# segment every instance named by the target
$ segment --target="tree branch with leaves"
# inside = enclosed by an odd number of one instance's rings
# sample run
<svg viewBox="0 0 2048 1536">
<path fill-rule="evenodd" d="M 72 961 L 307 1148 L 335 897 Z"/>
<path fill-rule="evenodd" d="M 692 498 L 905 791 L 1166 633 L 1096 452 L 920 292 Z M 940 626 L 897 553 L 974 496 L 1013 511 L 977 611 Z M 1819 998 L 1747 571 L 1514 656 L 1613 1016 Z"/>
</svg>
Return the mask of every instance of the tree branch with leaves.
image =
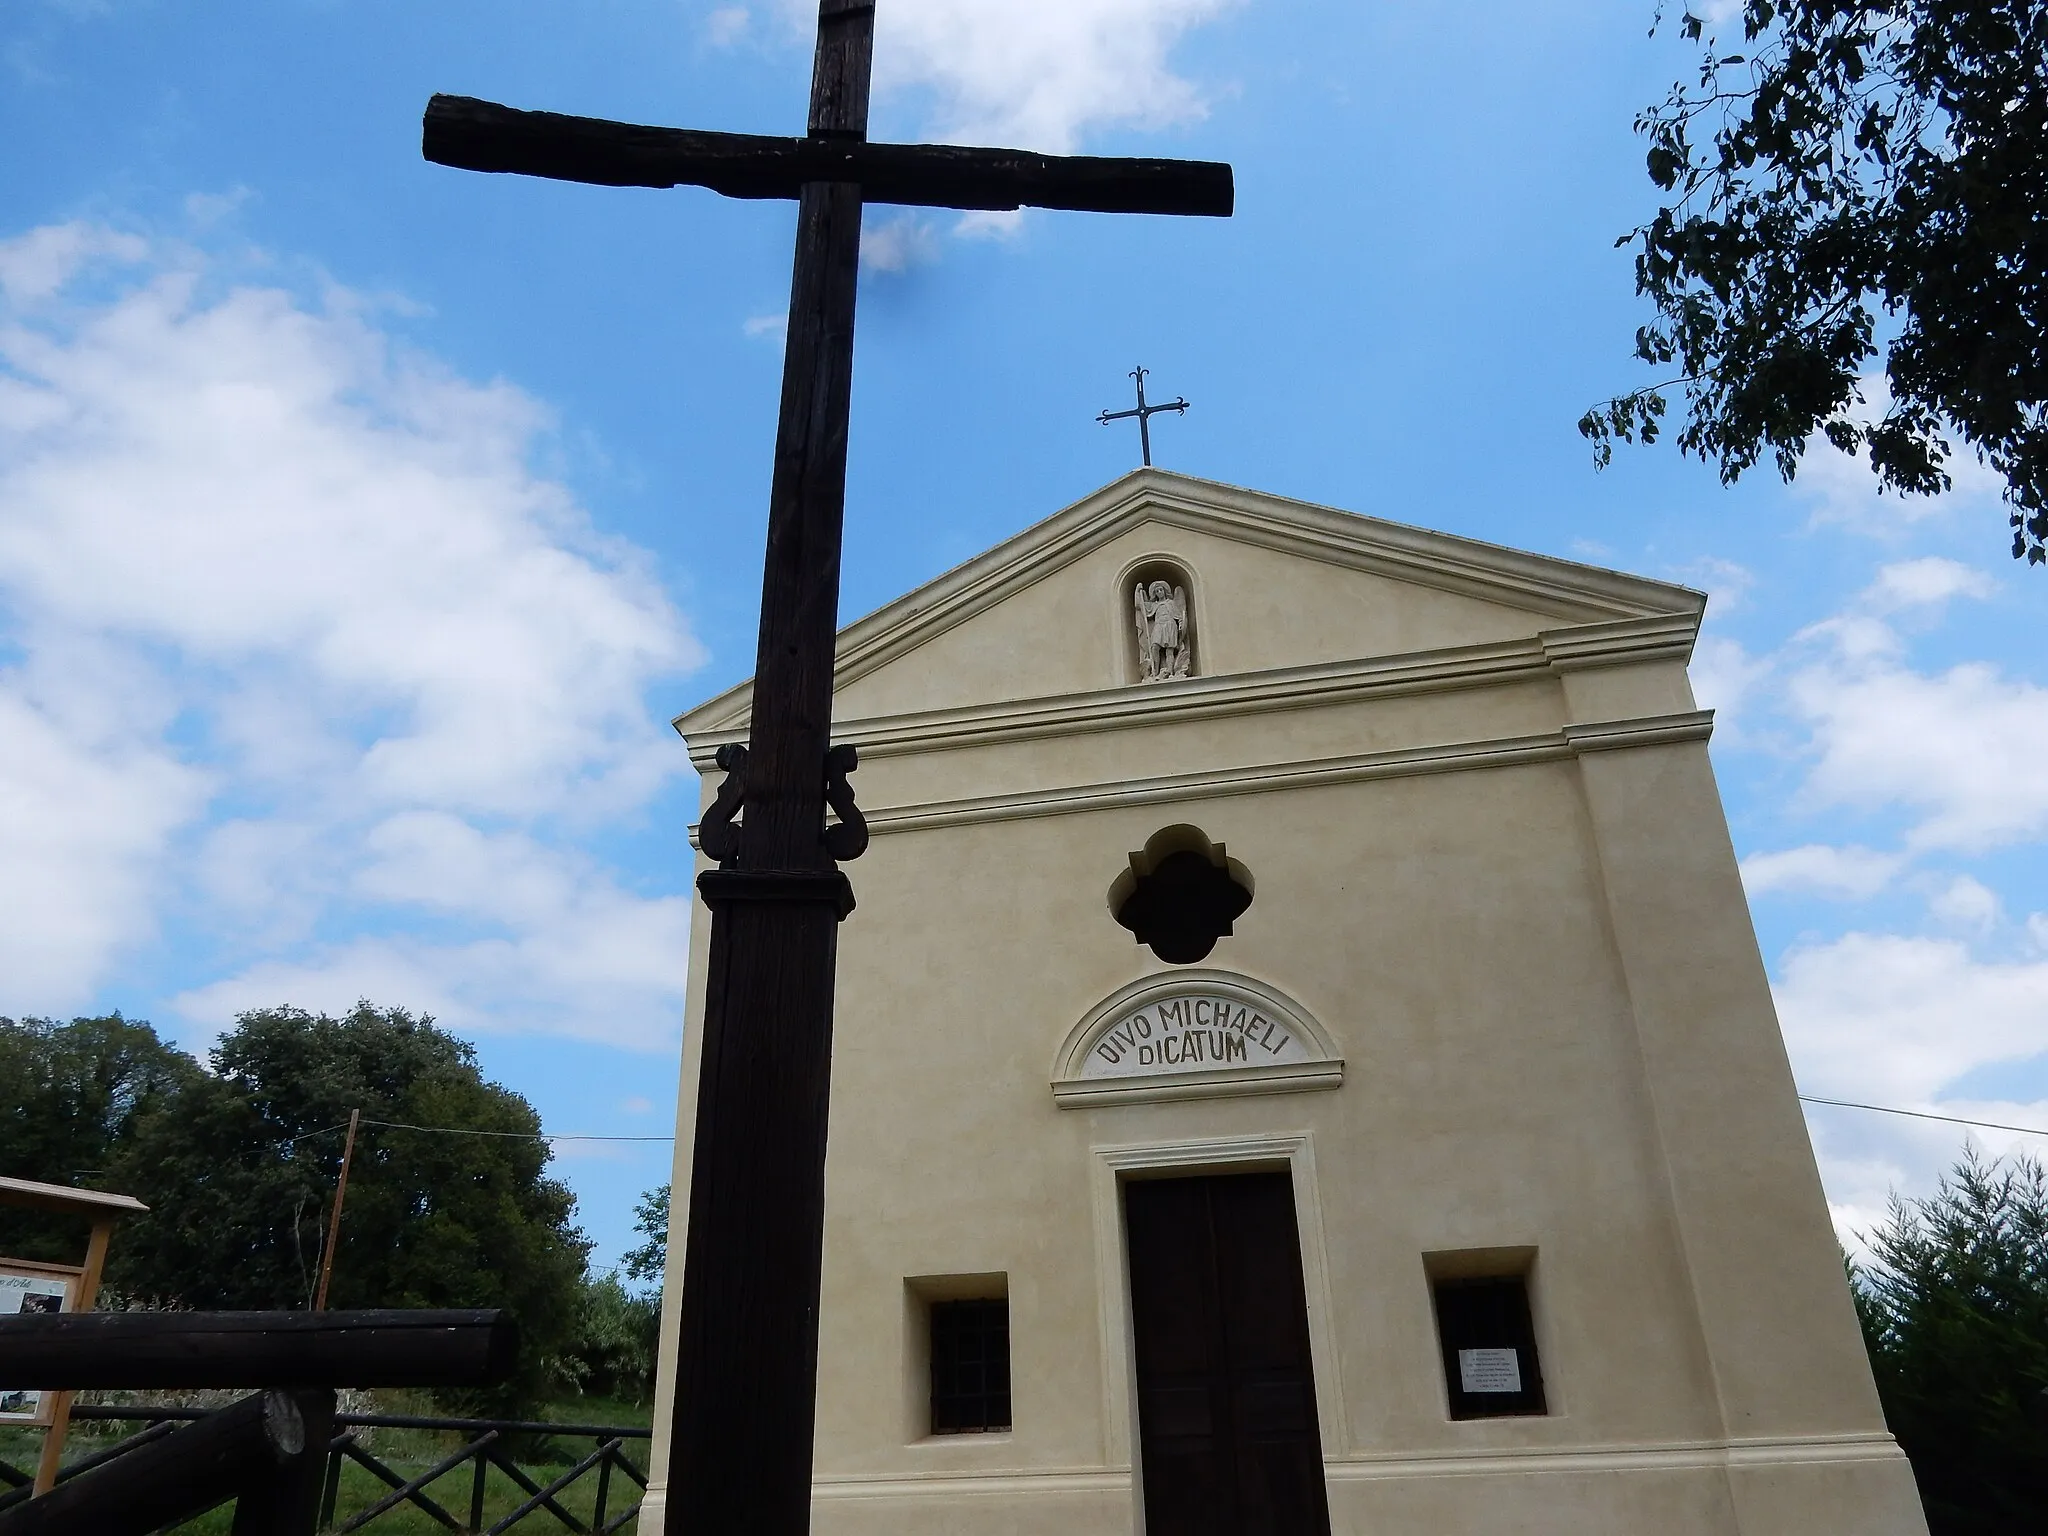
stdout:
<svg viewBox="0 0 2048 1536">
<path fill-rule="evenodd" d="M 2048 564 L 2048 9 L 2035 0 L 1896 0 L 1888 5 L 1819 0 L 1744 0 L 1739 48 L 1726 48 L 1688 11 L 1679 30 L 1705 50 L 1698 76 L 1637 118 L 1652 182 L 1672 200 L 1616 244 L 1635 248 L 1636 291 L 1653 302 L 1657 317 L 1636 332 L 1635 355 L 1673 376 L 1599 404 L 1578 422 L 1604 467 L 1615 440 L 1653 442 L 1661 436 L 1670 390 L 1683 390 L 1686 411 L 1675 441 L 1732 483 L 1767 454 L 1788 482 L 1815 436 L 1866 458 L 1882 490 L 1926 496 L 1949 489 L 1955 438 L 2004 480 L 2015 557 Z M 1882 358 L 1883 387 L 1872 387 L 1871 364 Z"/>
</svg>

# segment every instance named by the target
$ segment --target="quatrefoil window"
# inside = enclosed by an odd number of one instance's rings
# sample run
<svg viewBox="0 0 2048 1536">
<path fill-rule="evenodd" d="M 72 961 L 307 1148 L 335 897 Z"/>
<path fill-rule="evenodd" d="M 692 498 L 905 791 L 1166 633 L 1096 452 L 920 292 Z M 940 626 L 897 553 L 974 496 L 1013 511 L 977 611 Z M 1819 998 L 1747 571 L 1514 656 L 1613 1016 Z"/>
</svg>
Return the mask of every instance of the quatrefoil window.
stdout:
<svg viewBox="0 0 2048 1536">
<path fill-rule="evenodd" d="M 1172 964 L 1192 964 L 1204 959 L 1252 903 L 1254 883 L 1248 870 L 1239 862 L 1228 858 L 1222 843 L 1212 843 L 1199 828 L 1185 824 L 1166 827 L 1149 838 L 1143 850 L 1129 854 L 1129 866 L 1114 882 L 1107 897 L 1114 919 L 1162 960 Z"/>
</svg>

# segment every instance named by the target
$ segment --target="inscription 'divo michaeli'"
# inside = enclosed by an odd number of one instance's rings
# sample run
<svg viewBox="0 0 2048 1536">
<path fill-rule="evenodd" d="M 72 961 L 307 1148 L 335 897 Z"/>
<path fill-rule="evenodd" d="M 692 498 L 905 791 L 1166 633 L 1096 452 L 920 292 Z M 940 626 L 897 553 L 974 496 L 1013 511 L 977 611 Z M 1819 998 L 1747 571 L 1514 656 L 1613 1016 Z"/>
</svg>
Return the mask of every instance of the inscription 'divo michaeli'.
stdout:
<svg viewBox="0 0 2048 1536">
<path fill-rule="evenodd" d="M 1151 1001 L 1122 1015 L 1101 1033 L 1087 1054 L 1081 1076 L 1091 1078 L 1293 1063 L 1316 1059 L 1289 1025 L 1237 1000 L 1201 992 Z"/>
</svg>

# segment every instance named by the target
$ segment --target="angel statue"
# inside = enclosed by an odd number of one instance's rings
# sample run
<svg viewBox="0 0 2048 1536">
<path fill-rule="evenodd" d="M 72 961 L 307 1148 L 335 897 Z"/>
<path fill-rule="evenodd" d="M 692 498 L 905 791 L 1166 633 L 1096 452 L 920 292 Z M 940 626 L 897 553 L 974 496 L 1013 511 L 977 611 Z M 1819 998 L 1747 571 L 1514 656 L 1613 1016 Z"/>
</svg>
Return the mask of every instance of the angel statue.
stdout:
<svg viewBox="0 0 2048 1536">
<path fill-rule="evenodd" d="M 1185 588 L 1155 579 L 1148 584 L 1141 581 L 1134 588 L 1134 613 L 1137 635 L 1141 682 L 1154 682 L 1190 676 L 1191 664 Z"/>
</svg>

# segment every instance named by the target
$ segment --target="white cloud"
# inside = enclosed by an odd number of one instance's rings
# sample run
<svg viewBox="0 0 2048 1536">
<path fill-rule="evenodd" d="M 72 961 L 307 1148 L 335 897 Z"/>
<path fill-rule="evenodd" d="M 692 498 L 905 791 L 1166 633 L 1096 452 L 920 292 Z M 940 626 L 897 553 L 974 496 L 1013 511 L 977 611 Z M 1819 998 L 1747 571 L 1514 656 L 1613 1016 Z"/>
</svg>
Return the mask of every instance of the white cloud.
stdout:
<svg viewBox="0 0 2048 1536">
<path fill-rule="evenodd" d="M 1692 680 L 1692 695 L 1700 707 L 1714 712 L 1714 745 L 1723 750 L 1737 748 L 1749 739 L 1747 715 L 1749 701 L 1773 671 L 1768 659 L 1750 654 L 1739 642 L 1722 635 L 1702 635 L 1692 649 L 1692 664 L 1685 669 Z"/>
<path fill-rule="evenodd" d="M 911 93 L 928 99 L 929 136 L 943 142 L 1013 146 L 1066 154 L 1092 129 L 1115 124 L 1157 129 L 1199 119 L 1207 109 L 1202 90 L 1169 67 L 1168 56 L 1179 36 L 1229 10 L 1236 0 L 1038 0 L 1034 3 L 989 4 L 987 0 L 893 0 L 877 9 L 876 79 L 879 90 Z M 813 0 L 782 0 L 784 20 L 810 38 L 817 13 Z"/>
<path fill-rule="evenodd" d="M 1948 1087 L 1967 1074 L 1980 1083 L 2002 1064 L 2026 1061 L 2048 1048 L 2048 960 L 1980 960 L 1959 940 L 1850 932 L 1836 940 L 1797 948 L 1784 959 L 1775 994 L 1800 1090 L 1818 1096 L 2012 1125 L 2048 1128 L 2048 1103 L 1991 1094 L 1952 1095 Z M 1808 1115 L 1843 1235 L 1867 1229 L 1893 1189 L 1923 1193 L 1955 1158 L 1967 1132 L 1960 1125 L 1814 1105 Z M 1967 1135 L 1993 1154 L 2024 1147 L 2040 1154 L 2048 1144 L 2008 1132 L 1977 1129 Z"/>
<path fill-rule="evenodd" d="M 1889 564 L 1843 611 L 1803 630 L 1773 662 L 1782 684 L 1771 700 L 1806 730 L 1811 767 L 1799 798 L 1807 807 L 1847 807 L 1868 812 L 1904 812 L 1914 820 L 1904 839 L 1910 848 L 1980 850 L 2038 836 L 2048 829 L 2048 779 L 2037 771 L 2048 752 L 2048 689 L 1982 662 L 1968 662 L 1934 673 L 1911 667 L 1901 616 L 1936 615 L 1953 598 L 1986 596 L 1996 589 L 1988 575 L 1952 560 L 1932 557 Z"/>
<path fill-rule="evenodd" d="M 905 212 L 863 230 L 860 255 L 864 264 L 879 272 L 900 274 L 915 266 L 930 264 L 937 256 L 936 233 L 930 221 L 918 214 Z"/>
<path fill-rule="evenodd" d="M 2028 1059 L 2048 1047 L 2048 960 L 1979 961 L 1960 940 L 1852 932 L 1834 941 L 1797 948 L 1784 958 L 1776 994 L 1797 1076 L 1807 1091 L 1907 1108 L 1935 1108 L 1943 1086 L 1986 1064 Z"/>
<path fill-rule="evenodd" d="M 2001 913 L 2001 903 L 1996 893 L 1970 875 L 1958 875 L 1933 896 L 1929 904 L 1929 911 L 1941 921 L 1962 928 L 1986 932 L 1995 925 Z"/>
<path fill-rule="evenodd" d="M 645 1049 L 672 1047 L 680 1026 L 682 974 L 691 902 L 685 894 L 648 899 L 623 890 L 592 862 L 516 834 L 489 835 L 440 813 L 414 813 L 381 825 L 371 833 L 372 862 L 357 874 L 354 891 L 402 921 L 406 910 L 452 918 L 485 935 L 458 942 L 429 940 L 411 932 L 364 935 L 338 944 L 299 946 L 291 959 L 266 960 L 173 999 L 173 1006 L 204 1035 L 224 1027 L 236 1012 L 288 1000 L 315 1010 L 342 1012 L 358 997 L 401 1002 L 466 1032 L 517 1031 L 594 1039 Z"/>
<path fill-rule="evenodd" d="M 1006 240 L 1018 235 L 1024 227 L 1026 210 L 1020 208 L 1007 210 L 974 210 L 962 214 L 954 226 L 954 233 L 963 238 L 989 240 Z"/>
<path fill-rule="evenodd" d="M 1882 611 L 1940 605 L 1957 596 L 1988 597 L 1996 590 L 1990 576 L 1954 560 L 1938 557 L 1926 557 L 1887 565 L 1881 569 L 1874 583 L 1865 591 L 1864 602 Z"/>
<path fill-rule="evenodd" d="M 1903 859 L 1866 848 L 1811 844 L 1783 851 L 1753 855 L 1742 860 L 1740 870 L 1746 892 L 1752 897 L 1771 892 L 1799 892 L 1858 899 L 1868 898 L 1885 889 L 1901 866 Z"/>
<path fill-rule="evenodd" d="M 257 196 L 252 188 L 239 185 L 222 194 L 195 192 L 187 195 L 183 202 L 184 215 L 192 226 L 202 228 L 217 225 L 231 218 Z"/>
<path fill-rule="evenodd" d="M 1790 680 L 1790 701 L 1811 727 L 1816 758 L 1804 792 L 1816 803 L 1871 809 L 1904 808 L 1918 817 L 1907 842 L 1918 848 L 1981 849 L 2039 836 L 2048 826 L 2048 780 L 2038 769 L 2048 758 L 2048 689 L 2004 676 L 1987 663 L 1967 663 L 1937 674 L 1918 673 L 1880 653 L 1859 647 L 1801 670 Z"/>
<path fill-rule="evenodd" d="M 1707 592 L 1717 614 L 1725 615 L 1742 610 L 1757 580 L 1755 572 L 1737 562 L 1714 556 L 1703 556 L 1674 572 L 1682 581 Z"/>
<path fill-rule="evenodd" d="M 787 328 L 787 312 L 750 317 L 742 323 L 742 333 L 750 339 L 773 338 L 779 340 L 785 336 Z"/>
<path fill-rule="evenodd" d="M 344 291 L 314 303 L 277 288 L 234 284 L 205 259 L 87 226 L 66 224 L 0 245 L 0 641 L 22 658 L 0 676 L 0 854 L 26 911 L 0 928 L 0 964 L 14 1006 L 60 1008 L 82 999 L 173 901 L 187 921 L 242 947 L 235 978 L 196 991 L 214 1003 L 348 1005 L 358 994 L 475 1020 L 546 1027 L 573 984 L 589 991 L 564 1030 L 667 1031 L 680 978 L 681 898 L 629 896 L 599 868 L 542 843 L 539 826 L 585 826 L 640 807 L 679 765 L 645 694 L 651 682 L 695 665 L 700 653 L 633 548 L 598 536 L 568 492 L 529 467 L 549 423 L 535 402 L 506 385 L 473 385 L 392 344 Z M 448 919 L 446 944 L 369 938 L 385 916 L 426 903 Z"/>
<path fill-rule="evenodd" d="M 2048 746 L 2048 689 L 1980 660 L 1933 671 L 1913 665 L 1920 632 L 1953 619 L 1956 600 L 1994 596 L 1998 583 L 1985 569 L 1933 555 L 1888 563 L 1838 612 L 1801 630 L 1785 647 L 1753 656 L 1737 648 L 1709 660 L 1702 695 L 1721 685 L 1743 700 L 1748 737 L 1716 745 L 1761 747 L 1764 802 L 1746 810 L 1777 817 L 1790 845 L 1748 855 L 1741 873 L 1768 926 L 1796 925 L 1818 933 L 1800 940 L 1775 966 L 1777 1003 L 1800 1090 L 1825 1098 L 2012 1125 L 2048 1127 L 2048 1103 L 2037 1102 L 2040 1060 L 2048 1053 L 2048 915 L 2008 922 L 2006 909 L 2039 905 L 2012 864 L 1911 872 L 1935 850 L 1953 856 L 2039 839 L 2048 828 L 2048 790 L 2036 768 Z M 2017 1133 L 1811 1103 L 1807 1114 L 1839 1233 L 1850 1243 L 1882 1220 L 1890 1193 L 1925 1194 L 1971 1140 L 1991 1154 L 2048 1144 Z M 1921 932 L 1842 932 L 1811 898 L 1866 900 L 1909 893 L 1926 900 Z M 1862 843 L 1843 838 L 1837 817 L 1825 837 L 1801 838 L 1801 822 L 1845 808 L 1870 818 Z M 1801 774 L 1795 793 L 1778 787 L 1787 770 Z"/>
<path fill-rule="evenodd" d="M 745 36 L 749 29 L 751 19 L 748 7 L 741 5 L 726 5 L 713 10 L 705 19 L 704 28 L 706 40 L 714 47 L 725 48 L 734 46 Z"/>
<path fill-rule="evenodd" d="M 115 722 L 84 720 L 68 705 L 77 674 L 37 667 L 0 670 L 0 870 L 6 871 L 4 900 L 0 900 L 0 975 L 6 978 L 5 1012 L 59 1011 L 83 1001 L 90 983 L 124 945 L 154 933 L 154 897 L 169 836 L 198 813 L 209 791 L 207 777 L 150 740 L 138 740 Z"/>
<path fill-rule="evenodd" d="M 39 228 L 13 240 L 0 243 L 0 296 L 12 305 L 50 299 L 80 267 L 97 257 L 111 257 L 128 261 L 141 260 L 148 247 L 140 237 L 95 225 L 76 222 Z"/>
</svg>

